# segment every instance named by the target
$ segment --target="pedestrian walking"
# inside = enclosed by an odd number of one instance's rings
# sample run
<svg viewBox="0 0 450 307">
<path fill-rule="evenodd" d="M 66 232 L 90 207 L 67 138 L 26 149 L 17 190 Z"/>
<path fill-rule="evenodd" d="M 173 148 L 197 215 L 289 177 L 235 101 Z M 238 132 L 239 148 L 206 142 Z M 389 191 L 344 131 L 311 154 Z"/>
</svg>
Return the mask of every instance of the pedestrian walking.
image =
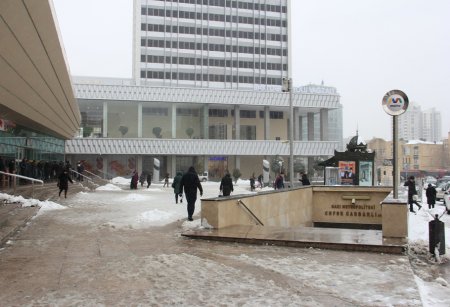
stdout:
<svg viewBox="0 0 450 307">
<path fill-rule="evenodd" d="M 166 173 L 166 175 L 164 179 L 164 183 L 163 187 L 167 187 L 165 186 L 169 187 L 169 173 Z"/>
<path fill-rule="evenodd" d="M 284 182 L 283 173 L 282 173 L 278 174 L 278 175 L 275 180 L 274 187 L 276 190 L 279 189 L 283 189 L 284 187 Z"/>
<path fill-rule="evenodd" d="M 221 191 L 223 196 L 229 196 L 234 190 L 231 176 L 230 176 L 229 172 L 226 172 L 225 176 L 221 179 L 220 190 Z"/>
<path fill-rule="evenodd" d="M 143 185 L 146 180 L 147 175 L 146 175 L 145 171 L 143 171 L 140 176 L 139 179 L 139 181 L 141 185 L 142 188 L 143 186 Z"/>
<path fill-rule="evenodd" d="M 64 191 L 64 197 L 67 198 L 68 184 L 69 180 L 73 185 L 73 182 L 71 178 L 68 173 L 68 170 L 66 169 L 65 168 L 59 176 L 57 185 L 59 188 L 59 197 L 61 196 L 61 192 Z"/>
<path fill-rule="evenodd" d="M 138 173 L 135 169 L 135 171 L 133 171 L 130 184 L 130 189 L 137 189 L 138 180 L 139 178 Z"/>
<path fill-rule="evenodd" d="M 417 188 L 416 190 L 415 180 L 414 176 L 410 176 L 408 180 L 403 185 L 408 187 L 408 203 L 410 207 L 410 212 L 415 213 L 413 206 L 413 204 L 415 204 L 420 208 L 417 210 L 420 210 L 422 206 L 417 202 L 418 197 Z"/>
<path fill-rule="evenodd" d="M 194 167 L 192 165 L 188 170 L 188 172 L 183 175 L 181 181 L 180 188 L 183 193 L 184 189 L 184 194 L 186 198 L 187 204 L 188 220 L 193 221 L 192 217 L 195 210 L 195 204 L 197 197 L 197 188 L 200 192 L 200 196 L 204 195 L 203 194 L 203 189 L 197 174 Z"/>
<path fill-rule="evenodd" d="M 261 190 L 263 187 L 263 176 L 264 175 L 260 174 L 257 179 L 260 185 Z"/>
<path fill-rule="evenodd" d="M 146 178 L 147 182 L 147 187 L 148 189 L 151 184 L 152 178 L 152 173 L 148 173 L 147 176 L 147 180 Z"/>
<path fill-rule="evenodd" d="M 83 181 L 83 177 L 84 167 L 83 163 L 80 161 L 78 161 L 77 166 L 78 177 L 78 181 Z"/>
<path fill-rule="evenodd" d="M 253 173 L 252 176 L 250 178 L 250 185 L 251 191 L 254 191 L 255 189 L 255 177 Z"/>
<path fill-rule="evenodd" d="M 172 185 L 173 190 L 174 188 L 175 200 L 176 204 L 178 204 L 178 197 L 180 197 L 180 202 L 181 204 L 183 200 L 182 197 L 182 191 L 180 188 L 181 181 L 182 177 L 182 173 L 181 172 L 177 172 L 177 173 L 173 180 Z"/>
<path fill-rule="evenodd" d="M 301 181 L 303 186 L 311 185 L 310 184 L 310 182 L 306 173 L 302 172 L 300 173 L 301 177 L 299 180 L 300 181 Z"/>
<path fill-rule="evenodd" d="M 437 192 L 435 188 L 432 184 L 428 184 L 426 191 L 427 202 L 429 209 L 434 208 L 435 205 Z"/>
</svg>

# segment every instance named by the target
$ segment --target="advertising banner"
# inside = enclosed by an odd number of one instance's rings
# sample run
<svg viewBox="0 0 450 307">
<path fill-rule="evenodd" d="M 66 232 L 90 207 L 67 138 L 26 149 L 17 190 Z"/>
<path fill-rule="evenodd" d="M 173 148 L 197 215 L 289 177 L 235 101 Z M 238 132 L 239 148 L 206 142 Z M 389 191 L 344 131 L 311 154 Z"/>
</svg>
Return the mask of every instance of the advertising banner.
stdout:
<svg viewBox="0 0 450 307">
<path fill-rule="evenodd" d="M 359 185 L 362 186 L 371 186 L 373 185 L 372 178 L 372 162 L 370 161 L 360 161 L 359 164 Z"/>
<path fill-rule="evenodd" d="M 354 185 L 356 165 L 355 161 L 339 161 L 339 168 L 340 184 L 343 185 Z"/>
</svg>

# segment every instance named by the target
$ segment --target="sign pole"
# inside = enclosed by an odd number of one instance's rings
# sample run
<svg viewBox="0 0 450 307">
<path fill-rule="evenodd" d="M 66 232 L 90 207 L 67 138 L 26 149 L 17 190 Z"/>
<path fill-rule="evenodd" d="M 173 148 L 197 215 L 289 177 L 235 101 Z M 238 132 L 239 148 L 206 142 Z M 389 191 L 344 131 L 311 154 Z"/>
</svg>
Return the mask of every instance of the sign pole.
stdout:
<svg viewBox="0 0 450 307">
<path fill-rule="evenodd" d="M 394 115 L 393 117 L 392 115 L 393 121 L 393 193 L 394 199 L 398 199 L 398 192 L 399 176 L 397 158 L 398 160 L 398 116 Z"/>
<path fill-rule="evenodd" d="M 387 114 L 391 115 L 393 120 L 393 137 L 392 135 L 393 143 L 393 175 L 393 195 L 394 199 L 398 199 L 398 189 L 399 179 L 398 158 L 398 116 L 404 113 L 407 109 L 409 104 L 409 100 L 406 94 L 399 90 L 391 90 L 385 94 L 382 100 L 382 106 L 384 110 Z"/>
</svg>

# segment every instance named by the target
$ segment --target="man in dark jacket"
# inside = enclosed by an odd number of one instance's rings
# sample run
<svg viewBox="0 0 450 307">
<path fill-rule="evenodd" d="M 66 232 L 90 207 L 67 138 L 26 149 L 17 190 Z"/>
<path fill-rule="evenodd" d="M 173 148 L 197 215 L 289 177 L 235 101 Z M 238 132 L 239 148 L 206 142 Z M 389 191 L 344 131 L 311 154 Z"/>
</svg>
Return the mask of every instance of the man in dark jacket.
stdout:
<svg viewBox="0 0 450 307">
<path fill-rule="evenodd" d="M 437 192 L 434 186 L 431 185 L 433 184 L 428 184 L 428 186 L 426 190 L 427 203 L 429 207 L 429 209 L 434 208 L 435 205 Z"/>
<path fill-rule="evenodd" d="M 301 175 L 301 179 L 298 180 L 301 181 L 303 186 L 311 185 L 310 184 L 310 182 L 307 176 L 308 175 L 303 172 L 301 172 L 300 175 Z"/>
<path fill-rule="evenodd" d="M 234 189 L 233 190 L 233 185 L 231 177 L 229 173 L 227 172 L 223 178 L 222 178 L 220 186 L 220 190 L 223 194 L 223 196 L 229 196 Z"/>
<path fill-rule="evenodd" d="M 181 179 L 180 188 L 181 193 L 184 188 L 184 193 L 186 197 L 187 203 L 188 220 L 193 221 L 192 216 L 195 210 L 195 204 L 197 197 L 197 188 L 200 192 L 200 196 L 203 196 L 203 191 L 202 186 L 199 179 L 194 167 L 191 166 L 188 170 L 188 172 L 183 175 Z"/>
<path fill-rule="evenodd" d="M 180 197 L 180 201 L 182 204 L 182 191 L 180 188 L 181 181 L 182 177 L 182 172 L 177 172 L 177 173 L 173 180 L 172 187 L 174 189 L 175 199 L 176 204 L 178 204 L 178 197 Z"/>
<path fill-rule="evenodd" d="M 58 179 L 59 195 L 60 196 L 62 191 L 64 190 L 64 194 L 65 198 L 67 198 L 68 184 L 69 180 L 73 185 L 73 182 L 68 173 L 68 169 L 64 169 L 62 173 L 60 175 Z"/>
<path fill-rule="evenodd" d="M 415 213 L 413 206 L 413 204 L 415 204 L 419 207 L 419 211 L 421 209 L 421 205 L 419 204 L 418 203 L 416 199 L 418 193 L 417 192 L 416 186 L 415 183 L 414 176 L 410 176 L 408 180 L 403 184 L 408 187 L 408 201 L 410 208 L 410 212 Z"/>
</svg>

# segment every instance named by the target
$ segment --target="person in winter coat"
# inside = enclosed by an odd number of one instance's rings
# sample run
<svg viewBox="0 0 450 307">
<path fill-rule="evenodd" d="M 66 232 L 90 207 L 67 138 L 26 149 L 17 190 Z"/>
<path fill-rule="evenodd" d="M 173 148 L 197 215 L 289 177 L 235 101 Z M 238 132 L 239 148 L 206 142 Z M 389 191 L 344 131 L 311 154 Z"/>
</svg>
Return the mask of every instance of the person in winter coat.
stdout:
<svg viewBox="0 0 450 307">
<path fill-rule="evenodd" d="M 140 176 L 139 179 L 139 181 L 141 185 L 142 188 L 143 186 L 143 185 L 146 179 L 146 175 L 147 176 L 145 172 L 143 171 Z"/>
<path fill-rule="evenodd" d="M 73 185 L 73 182 L 68 173 L 68 170 L 64 169 L 62 173 L 59 175 L 58 182 L 57 186 L 59 187 L 59 196 L 61 196 L 61 192 L 64 191 L 64 197 L 67 198 L 68 184 L 69 180 Z"/>
<path fill-rule="evenodd" d="M 310 182 L 308 178 L 307 174 L 306 174 L 302 172 L 299 174 L 301 175 L 301 179 L 298 180 L 301 181 L 303 186 L 311 185 L 310 184 Z"/>
<path fill-rule="evenodd" d="M 252 176 L 250 178 L 250 185 L 251 191 L 254 191 L 255 189 L 255 176 L 253 173 Z"/>
<path fill-rule="evenodd" d="M 147 176 L 147 180 L 146 178 L 147 182 L 147 187 L 148 189 L 151 184 L 152 178 L 152 173 L 148 173 Z"/>
<path fill-rule="evenodd" d="M 181 204 L 183 200 L 182 197 L 182 191 L 180 188 L 181 181 L 182 177 L 182 173 L 181 172 L 177 172 L 177 173 L 173 180 L 172 187 L 174 189 L 175 199 L 176 204 L 178 204 L 178 197 L 180 197 L 180 202 Z"/>
<path fill-rule="evenodd" d="M 280 173 L 276 178 L 275 180 L 274 187 L 276 189 L 283 189 L 284 187 L 284 181 L 283 174 Z"/>
<path fill-rule="evenodd" d="M 138 179 L 139 179 L 138 172 L 135 170 L 132 175 L 130 186 L 130 189 L 137 189 Z"/>
<path fill-rule="evenodd" d="M 183 191 L 186 197 L 187 203 L 188 220 L 193 221 L 192 216 L 195 210 L 195 204 L 197 197 L 197 188 L 200 192 L 200 196 L 203 196 L 203 191 L 202 186 L 199 179 L 194 167 L 191 166 L 188 170 L 188 172 L 183 175 L 181 181 L 180 186 L 180 190 Z"/>
<path fill-rule="evenodd" d="M 232 180 L 230 174 L 227 172 L 223 178 L 222 178 L 220 186 L 220 190 L 223 194 L 223 196 L 228 196 L 234 191 L 233 186 Z"/>
<path fill-rule="evenodd" d="M 415 204 L 419 207 L 419 211 L 421 209 L 421 205 L 417 203 L 417 195 L 418 195 L 415 183 L 414 176 L 410 176 L 408 180 L 403 185 L 408 187 L 408 201 L 410 208 L 410 212 L 416 213 L 415 212 L 413 206 L 413 204 Z"/>
<path fill-rule="evenodd" d="M 435 205 L 437 192 L 434 186 L 431 185 L 433 184 L 428 184 L 428 186 L 426 190 L 427 203 L 429 207 L 429 209 L 434 208 Z"/>
</svg>

